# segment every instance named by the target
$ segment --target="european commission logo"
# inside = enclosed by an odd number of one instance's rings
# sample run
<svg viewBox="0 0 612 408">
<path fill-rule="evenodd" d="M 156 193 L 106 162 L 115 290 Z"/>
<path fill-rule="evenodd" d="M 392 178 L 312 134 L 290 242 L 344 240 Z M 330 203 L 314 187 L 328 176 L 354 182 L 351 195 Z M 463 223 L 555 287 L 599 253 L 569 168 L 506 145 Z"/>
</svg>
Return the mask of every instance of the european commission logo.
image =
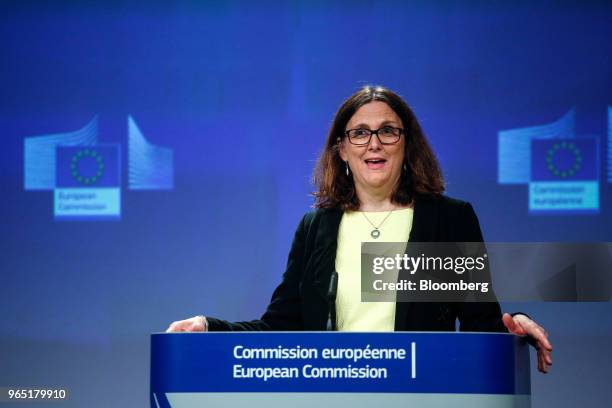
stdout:
<svg viewBox="0 0 612 408">
<path fill-rule="evenodd" d="M 571 110 L 556 122 L 541 126 L 500 131 L 498 137 L 499 146 L 498 155 L 498 184 L 526 184 L 528 188 L 528 208 L 530 214 L 591 213 L 598 213 L 600 208 L 599 177 L 599 136 L 575 135 L 575 110 Z M 608 120 L 609 124 L 608 135 L 608 181 L 612 182 L 612 108 L 608 108 Z"/>
<path fill-rule="evenodd" d="M 118 220 L 121 216 L 121 146 L 117 144 L 98 144 L 98 122 L 96 116 L 85 127 L 73 132 L 29 137 L 24 140 L 24 190 L 43 190 L 54 191 L 54 219 L 59 220 Z M 173 190 L 174 176 L 173 151 L 168 148 L 152 145 L 145 138 L 132 117 L 128 115 L 128 189 L 133 190 Z"/>
</svg>

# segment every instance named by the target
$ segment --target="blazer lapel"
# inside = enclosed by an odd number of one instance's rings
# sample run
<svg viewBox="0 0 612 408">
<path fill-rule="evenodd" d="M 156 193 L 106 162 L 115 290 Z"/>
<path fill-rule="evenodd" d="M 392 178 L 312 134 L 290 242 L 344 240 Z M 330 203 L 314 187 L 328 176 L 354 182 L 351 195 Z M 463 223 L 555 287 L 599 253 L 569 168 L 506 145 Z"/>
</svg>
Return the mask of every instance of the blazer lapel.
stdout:
<svg viewBox="0 0 612 408">
<path fill-rule="evenodd" d="M 432 242 L 436 240 L 436 232 L 438 228 L 438 216 L 435 205 L 432 205 L 431 198 L 423 198 L 415 197 L 414 206 L 413 222 L 409 236 L 409 242 Z M 403 331 L 407 330 L 407 319 L 412 303 L 410 302 L 396 302 L 395 324 L 394 331 Z M 401 279 L 401 272 L 398 278 Z"/>
<path fill-rule="evenodd" d="M 438 229 L 438 219 L 437 206 L 432 203 L 433 198 L 425 197 L 421 198 L 416 198 L 414 207 L 413 222 L 409 238 L 409 242 L 433 242 L 437 241 L 436 233 Z"/>
<path fill-rule="evenodd" d="M 337 247 L 337 238 L 340 224 L 342 217 L 342 211 L 336 210 L 329 210 L 322 213 L 316 233 L 312 259 L 318 262 L 313 266 L 314 270 L 314 284 L 319 294 L 327 301 L 327 298 L 332 271 L 335 271 L 335 263 Z"/>
</svg>

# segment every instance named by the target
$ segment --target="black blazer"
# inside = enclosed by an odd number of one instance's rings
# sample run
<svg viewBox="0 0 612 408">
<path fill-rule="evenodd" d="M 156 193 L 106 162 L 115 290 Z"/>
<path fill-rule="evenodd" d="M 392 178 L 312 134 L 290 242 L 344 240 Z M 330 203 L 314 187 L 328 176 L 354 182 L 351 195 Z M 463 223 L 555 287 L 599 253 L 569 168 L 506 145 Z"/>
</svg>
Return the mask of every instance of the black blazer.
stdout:
<svg viewBox="0 0 612 408">
<path fill-rule="evenodd" d="M 334 269 L 337 246 L 337 238 L 342 212 L 338 210 L 325 210 L 319 209 L 306 214 L 298 226 L 289 255 L 286 270 L 280 284 L 273 293 L 270 304 L 260 320 L 240 322 L 229 322 L 207 316 L 209 331 L 259 331 L 263 330 L 286 331 L 325 331 L 329 312 L 327 295 L 331 274 Z M 461 331 L 507 331 L 502 323 L 500 308 L 498 302 L 480 303 L 452 303 L 396 302 L 395 331 L 455 331 L 455 320 L 459 319 Z M 442 196 L 420 196 L 415 198 L 413 223 L 409 238 L 413 242 L 482 242 L 483 238 L 475 212 L 469 203 Z"/>
</svg>

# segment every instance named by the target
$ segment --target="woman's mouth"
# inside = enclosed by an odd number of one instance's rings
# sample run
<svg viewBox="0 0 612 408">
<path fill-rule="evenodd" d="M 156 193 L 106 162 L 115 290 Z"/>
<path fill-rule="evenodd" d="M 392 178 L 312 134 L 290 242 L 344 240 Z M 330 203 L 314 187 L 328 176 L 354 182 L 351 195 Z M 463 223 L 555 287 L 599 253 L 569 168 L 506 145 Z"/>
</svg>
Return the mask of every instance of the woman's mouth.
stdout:
<svg viewBox="0 0 612 408">
<path fill-rule="evenodd" d="M 373 158 L 371 159 L 366 159 L 365 162 L 368 168 L 369 169 L 374 170 L 378 170 L 383 168 L 386 162 L 386 160 L 381 158 Z"/>
</svg>

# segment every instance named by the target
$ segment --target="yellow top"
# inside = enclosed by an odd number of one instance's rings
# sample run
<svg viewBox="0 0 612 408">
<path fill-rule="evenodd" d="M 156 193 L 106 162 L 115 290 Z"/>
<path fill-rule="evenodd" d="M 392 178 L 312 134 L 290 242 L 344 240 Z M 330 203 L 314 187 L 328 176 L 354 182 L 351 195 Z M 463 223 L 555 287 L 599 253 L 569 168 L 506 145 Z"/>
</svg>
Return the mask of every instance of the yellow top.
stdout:
<svg viewBox="0 0 612 408">
<path fill-rule="evenodd" d="M 389 212 L 344 212 L 339 229 L 335 266 L 338 273 L 338 286 L 336 302 L 336 322 L 338 331 L 394 331 L 395 313 L 396 302 L 361 302 L 361 243 L 366 242 L 407 242 L 412 225 L 413 217 L 413 209 L 394 210 L 381 226 L 380 224 Z M 374 226 L 379 226 L 380 235 L 376 240 L 371 236 L 371 232 L 374 228 L 366 218 L 364 213 Z"/>
</svg>

